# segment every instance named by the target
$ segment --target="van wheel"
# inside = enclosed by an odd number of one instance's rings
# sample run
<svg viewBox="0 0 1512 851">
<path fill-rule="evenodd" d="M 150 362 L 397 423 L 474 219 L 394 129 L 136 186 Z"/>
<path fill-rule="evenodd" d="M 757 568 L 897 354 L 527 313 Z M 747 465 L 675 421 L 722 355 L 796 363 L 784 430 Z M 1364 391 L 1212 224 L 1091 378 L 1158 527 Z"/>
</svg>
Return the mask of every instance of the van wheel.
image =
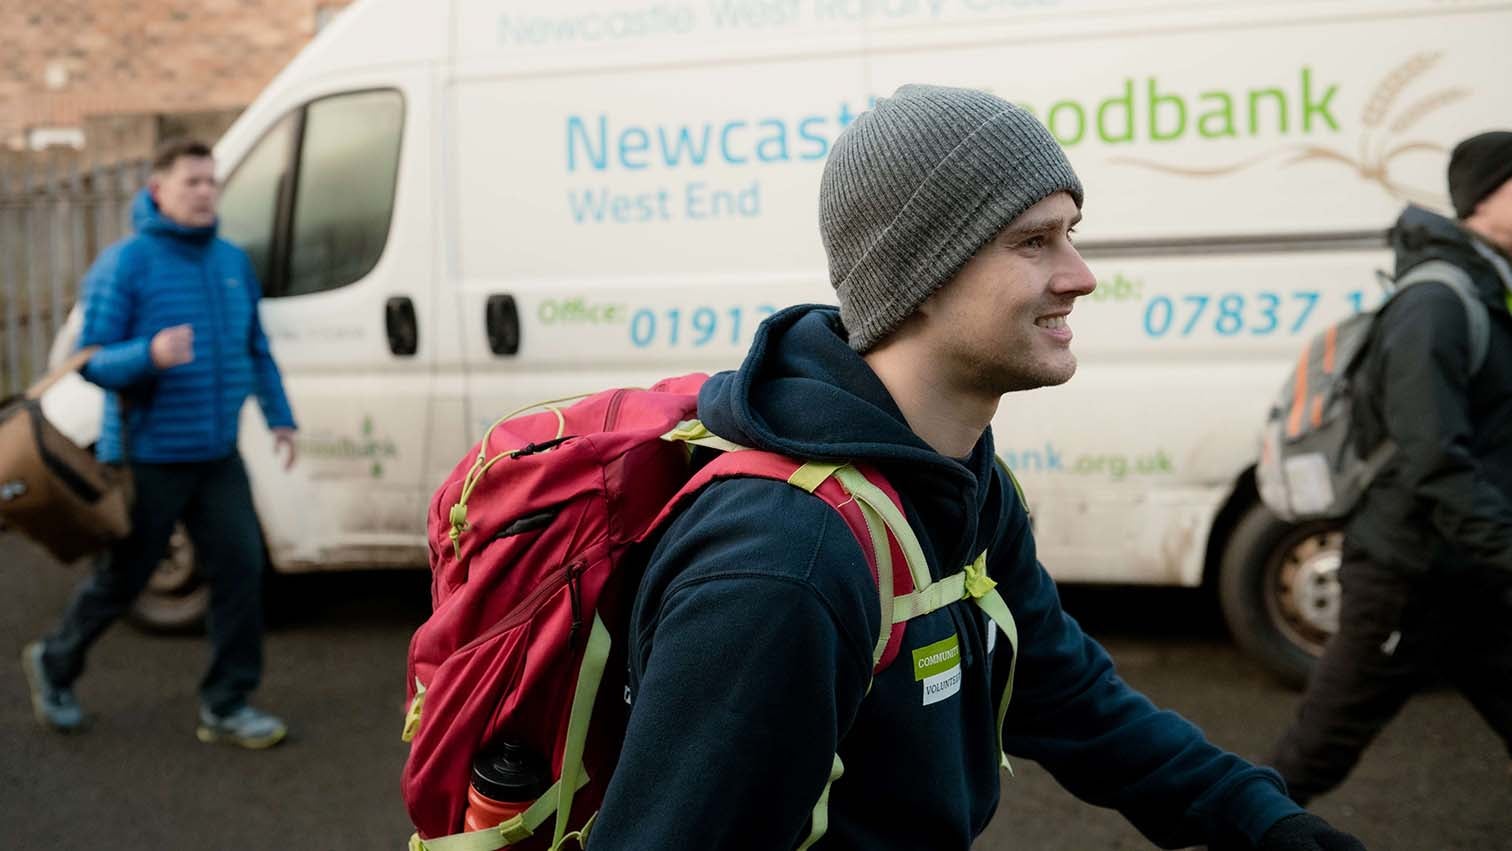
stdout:
<svg viewBox="0 0 1512 851">
<path fill-rule="evenodd" d="M 1257 503 L 1242 517 L 1229 539 L 1220 565 L 1219 598 L 1225 618 L 1238 644 L 1273 674 L 1294 688 L 1303 688 L 1328 638 L 1338 629 L 1341 588 L 1338 578 L 1343 534 L 1338 523 L 1322 522 L 1294 525 L 1283 522 Z"/>
<path fill-rule="evenodd" d="M 193 546 L 181 524 L 173 532 L 166 555 L 129 611 L 128 618 L 137 628 L 156 633 L 191 633 L 203 630 L 209 602 L 209 587 L 198 569 Z"/>
</svg>

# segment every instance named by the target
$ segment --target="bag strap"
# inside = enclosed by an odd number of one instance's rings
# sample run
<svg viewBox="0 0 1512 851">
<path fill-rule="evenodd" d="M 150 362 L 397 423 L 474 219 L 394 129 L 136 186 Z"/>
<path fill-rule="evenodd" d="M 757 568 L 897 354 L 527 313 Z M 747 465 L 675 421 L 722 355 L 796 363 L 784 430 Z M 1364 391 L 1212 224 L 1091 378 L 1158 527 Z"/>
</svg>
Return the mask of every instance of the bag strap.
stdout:
<svg viewBox="0 0 1512 851">
<path fill-rule="evenodd" d="M 895 657 L 902 640 L 901 622 L 888 617 L 896 589 L 906 593 L 929 582 L 929 570 L 918 542 L 894 500 L 881 486 L 868 488 L 865 499 L 859 498 L 850 485 L 869 485 L 868 476 L 845 462 L 805 462 L 776 453 L 749 449 L 714 436 L 696 420 L 686 421 L 662 436 L 666 440 L 718 450 L 722 453 L 698 470 L 647 527 L 643 540 L 670 520 L 698 491 L 719 478 L 746 477 L 784 481 L 816 496 L 839 512 L 861 547 L 879 587 L 879 608 L 883 623 L 873 657 L 875 674 L 887 666 Z"/>
<path fill-rule="evenodd" d="M 1412 285 L 1433 282 L 1441 283 L 1447 286 L 1458 296 L 1465 307 L 1469 328 L 1469 339 L 1471 351 L 1470 370 L 1471 375 L 1479 372 L 1487 356 L 1489 345 L 1490 325 L 1488 312 L 1470 276 L 1458 266 L 1443 260 L 1429 260 L 1414 267 L 1396 281 L 1396 293 Z"/>
<path fill-rule="evenodd" d="M 40 399 L 44 393 L 69 374 L 81 369 L 99 350 L 100 346 L 89 346 L 78 351 L 70 356 L 56 369 L 39 379 L 24 394 L 25 398 L 32 400 Z"/>
<path fill-rule="evenodd" d="M 915 617 L 967 598 L 974 600 L 1017 649 L 1018 639 L 1013 616 L 986 572 L 986 551 L 962 571 L 932 582 L 921 546 L 902 512 L 897 495 L 880 476 L 844 462 L 800 462 L 775 453 L 749 449 L 719 438 L 695 420 L 681 423 L 662 437 L 667 440 L 719 450 L 723 453 L 695 474 L 647 529 L 658 529 L 697 491 L 718 478 L 741 476 L 781 480 L 817 496 L 840 512 L 862 546 L 878 582 L 881 625 L 873 657 L 873 675 L 883 669 L 902 631 L 894 628 Z M 410 851 L 495 851 L 532 835 L 555 815 L 551 849 L 561 849 L 567 841 L 585 844 L 596 814 L 578 832 L 566 832 L 574 792 L 588 780 L 581 761 L 593 707 L 610 644 L 609 634 L 596 614 L 574 693 L 561 780 L 523 813 L 493 828 L 429 840 L 411 836 Z M 845 770 L 838 753 L 812 814 L 810 833 L 799 849 L 808 849 L 827 833 L 829 791 Z M 998 737 L 1012 690 L 1017 658 L 1015 651 L 998 711 Z M 861 515 L 861 530 L 852 520 L 851 508 Z M 894 595 L 898 585 L 908 589 L 903 595 Z"/>
</svg>

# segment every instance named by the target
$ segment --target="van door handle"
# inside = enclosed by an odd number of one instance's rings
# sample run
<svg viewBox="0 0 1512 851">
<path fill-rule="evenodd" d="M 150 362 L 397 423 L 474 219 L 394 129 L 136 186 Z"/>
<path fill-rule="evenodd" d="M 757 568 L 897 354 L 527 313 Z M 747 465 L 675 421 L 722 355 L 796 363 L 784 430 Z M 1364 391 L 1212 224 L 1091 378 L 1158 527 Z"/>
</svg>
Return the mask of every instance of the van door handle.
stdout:
<svg viewBox="0 0 1512 851">
<path fill-rule="evenodd" d="M 414 304 L 410 297 L 396 296 L 388 299 L 385 306 L 385 320 L 389 346 L 394 355 L 409 357 L 415 355 L 418 349 L 418 326 Z"/>
<path fill-rule="evenodd" d="M 503 294 L 489 295 L 486 304 L 485 329 L 490 349 L 496 355 L 515 355 L 519 351 L 521 336 L 518 312 L 515 300 L 511 295 Z"/>
</svg>

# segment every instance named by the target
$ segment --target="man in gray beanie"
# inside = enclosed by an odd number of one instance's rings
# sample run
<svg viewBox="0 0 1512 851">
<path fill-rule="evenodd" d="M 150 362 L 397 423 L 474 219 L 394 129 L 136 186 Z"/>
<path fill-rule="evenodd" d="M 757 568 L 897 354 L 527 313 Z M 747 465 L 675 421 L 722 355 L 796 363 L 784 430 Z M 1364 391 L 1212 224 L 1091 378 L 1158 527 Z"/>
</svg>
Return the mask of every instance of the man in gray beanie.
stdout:
<svg viewBox="0 0 1512 851">
<path fill-rule="evenodd" d="M 592 849 L 967 849 L 998 809 L 1004 753 L 1040 762 L 1083 800 L 1118 809 L 1160 846 L 1281 851 L 1357 851 L 1363 846 L 1290 802 L 1278 776 L 1210 745 L 1190 722 L 1158 709 L 1118 678 L 1108 655 L 1061 610 L 1054 584 L 1037 560 L 1027 509 L 1011 475 L 995 458 L 990 422 L 1004 393 L 1068 381 L 1075 369 L 1067 316 L 1096 283 L 1069 239 L 1084 197 L 1077 176 L 1048 132 L 1027 112 L 985 92 L 907 85 L 849 125 L 831 149 L 820 188 L 820 227 L 840 308 L 799 305 L 764 322 L 742 367 L 710 378 L 699 393 L 699 420 L 717 439 L 807 462 L 787 480 L 715 476 L 683 505 L 655 542 L 631 612 L 625 699 L 630 706 L 626 739 L 590 840 Z M 847 504 L 857 517 L 893 518 L 884 531 L 845 515 Z M 884 548 L 897 570 L 881 568 Z"/>
<path fill-rule="evenodd" d="M 1396 293 L 1381 312 L 1357 373 L 1361 387 L 1370 388 L 1355 412 L 1356 445 L 1371 449 L 1391 439 L 1397 451 L 1374 479 L 1347 523 L 1339 574 L 1342 590 L 1339 630 L 1328 642 L 1292 724 L 1278 744 L 1273 762 L 1300 803 L 1330 791 L 1345 780 L 1368 745 L 1417 691 L 1446 678 L 1463 692 L 1512 753 L 1512 314 L 1512 131 L 1476 134 L 1453 148 L 1447 170 L 1449 194 L 1458 220 L 1409 206 L 1390 233 L 1398 276 L 1433 260 L 1462 271 L 1464 296 L 1437 280 L 1411 286 Z M 1471 347 L 1477 325 L 1483 330 L 1479 355 Z"/>
</svg>

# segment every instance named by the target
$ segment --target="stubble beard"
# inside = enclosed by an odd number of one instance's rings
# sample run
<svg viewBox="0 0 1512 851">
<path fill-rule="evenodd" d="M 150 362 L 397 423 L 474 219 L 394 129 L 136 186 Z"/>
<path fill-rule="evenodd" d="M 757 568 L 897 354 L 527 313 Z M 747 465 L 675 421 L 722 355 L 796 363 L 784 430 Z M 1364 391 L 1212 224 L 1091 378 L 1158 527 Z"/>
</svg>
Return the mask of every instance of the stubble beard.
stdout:
<svg viewBox="0 0 1512 851">
<path fill-rule="evenodd" d="M 1010 393 L 1061 385 L 1069 381 L 1076 371 L 1077 363 L 1075 356 L 1069 351 L 1064 352 L 1064 356 L 1053 359 L 1037 358 L 1023 351 L 1015 351 L 997 359 L 982 353 L 971 353 L 967 373 L 970 383 L 984 396 L 999 396 Z"/>
</svg>

